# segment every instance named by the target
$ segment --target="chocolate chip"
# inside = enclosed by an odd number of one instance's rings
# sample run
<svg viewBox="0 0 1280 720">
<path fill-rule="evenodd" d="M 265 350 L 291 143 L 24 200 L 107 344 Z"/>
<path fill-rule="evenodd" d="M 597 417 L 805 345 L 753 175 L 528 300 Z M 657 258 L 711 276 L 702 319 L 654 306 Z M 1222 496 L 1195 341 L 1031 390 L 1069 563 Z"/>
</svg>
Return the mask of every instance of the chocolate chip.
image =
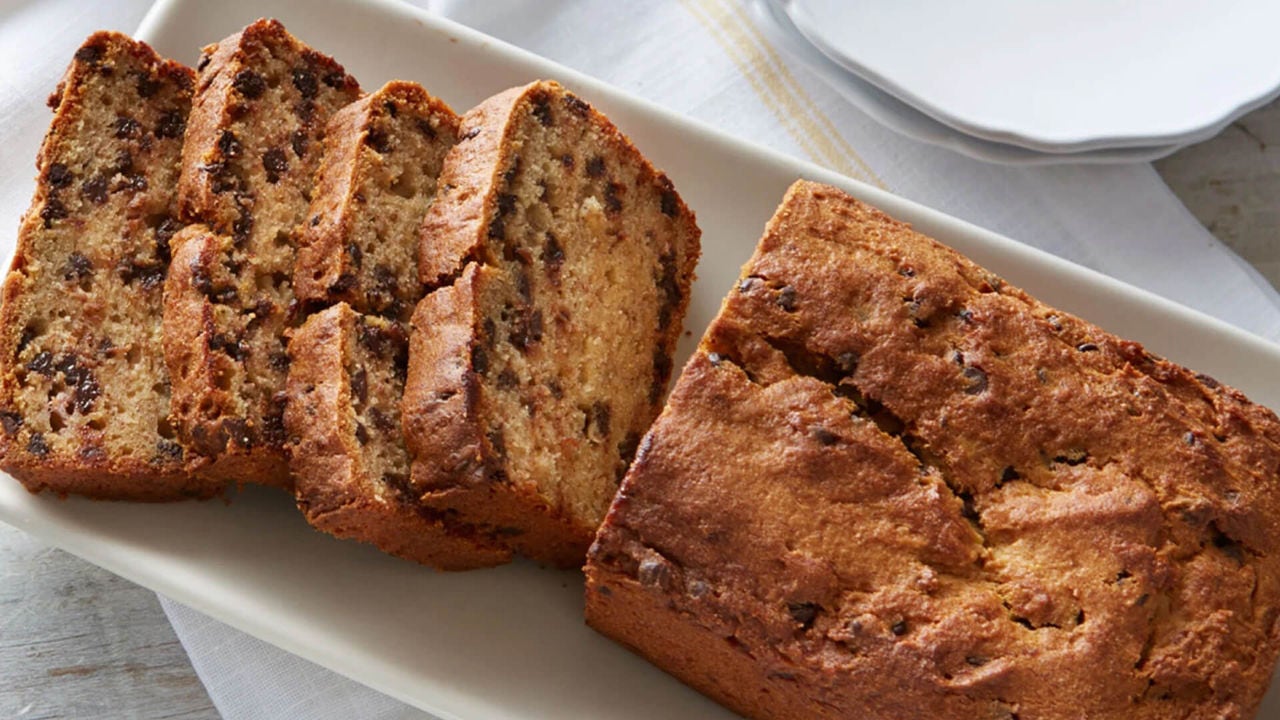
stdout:
<svg viewBox="0 0 1280 720">
<path fill-rule="evenodd" d="M 564 97 L 564 101 L 569 110 L 580 116 L 585 117 L 590 111 L 590 105 L 572 93 L 567 93 Z"/>
<path fill-rule="evenodd" d="M 164 219 L 155 230 L 156 250 L 156 254 L 162 263 L 168 264 L 171 258 L 170 241 L 172 237 L 183 225 L 171 217 L 165 217 Z"/>
<path fill-rule="evenodd" d="M 962 374 L 969 382 L 965 389 L 966 394 L 975 395 L 980 394 L 986 391 L 989 383 L 987 374 L 980 368 L 969 366 L 962 369 Z"/>
<path fill-rule="evenodd" d="M 904 277 L 910 278 L 916 276 L 916 270 L 910 266 L 905 265 L 901 266 L 897 269 L 898 274 Z"/>
<path fill-rule="evenodd" d="M 519 382 L 517 375 L 509 368 L 504 368 L 499 374 L 496 380 L 497 385 L 500 389 L 509 390 L 517 386 Z"/>
<path fill-rule="evenodd" d="M 135 119 L 125 116 L 121 116 L 116 119 L 114 126 L 115 137 L 118 139 L 136 139 L 140 137 L 143 131 L 141 123 Z"/>
<path fill-rule="evenodd" d="M 79 252 L 72 252 L 68 257 L 63 273 L 63 279 L 66 281 L 74 281 L 93 276 L 93 266 L 91 261 L 84 255 Z"/>
<path fill-rule="evenodd" d="M 309 141 L 307 134 L 302 130 L 295 130 L 291 136 L 291 147 L 296 156 L 300 159 L 304 157 L 306 153 Z"/>
<path fill-rule="evenodd" d="M 905 620 L 897 622 L 891 626 L 891 632 L 896 636 L 901 636 L 906 634 L 908 630 L 908 626 Z"/>
<path fill-rule="evenodd" d="M 1214 378 L 1206 374 L 1200 373 L 1196 373 L 1195 378 L 1206 387 L 1210 389 L 1216 389 L 1220 387 L 1221 383 Z"/>
<path fill-rule="evenodd" d="M 104 174 L 99 174 L 83 183 L 81 193 L 85 198 L 97 204 L 101 204 L 105 203 L 108 197 L 109 178 Z"/>
<path fill-rule="evenodd" d="M 348 83 L 348 77 L 343 70 L 336 70 L 330 72 L 323 77 L 324 84 L 332 88 L 339 89 Z"/>
<path fill-rule="evenodd" d="M 722 355 L 718 353 L 714 352 L 709 352 L 706 356 L 710 364 L 714 367 L 718 367 L 724 359 Z"/>
<path fill-rule="evenodd" d="M 280 176 L 288 170 L 288 162 L 286 157 L 284 151 L 278 148 L 272 148 L 264 153 L 263 158 L 263 166 L 267 174 L 267 178 L 268 182 L 273 184 L 278 182 Z"/>
<path fill-rule="evenodd" d="M 547 382 L 547 387 L 550 394 L 554 399 L 559 400 L 564 398 L 564 391 L 559 382 L 552 380 Z"/>
<path fill-rule="evenodd" d="M 210 337 L 208 344 L 209 349 L 215 351 L 221 350 L 225 354 L 234 360 L 241 361 L 246 357 L 249 349 L 247 343 L 224 333 L 216 333 Z"/>
<path fill-rule="evenodd" d="M 384 432 L 391 432 L 397 428 L 396 416 L 390 412 L 384 412 L 376 407 L 370 407 L 368 410 L 369 417 L 375 428 Z"/>
<path fill-rule="evenodd" d="M 978 667 L 985 665 L 988 661 L 987 658 L 980 656 L 966 656 L 965 660 L 968 665 Z"/>
<path fill-rule="evenodd" d="M 45 221 L 45 227 L 48 228 L 54 227 L 54 220 L 59 220 L 67 217 L 67 207 L 59 200 L 54 197 L 50 197 L 50 199 L 45 201 L 45 206 L 40 211 L 40 218 Z"/>
<path fill-rule="evenodd" d="M 252 70 L 248 69 L 242 69 L 236 75 L 233 80 L 233 87 L 245 97 L 249 99 L 256 99 L 262 95 L 267 89 L 267 84 L 261 76 Z"/>
<path fill-rule="evenodd" d="M 252 214 L 245 208 L 240 208 L 241 215 L 233 222 L 232 229 L 233 240 L 237 246 L 241 246 L 249 237 L 253 229 L 254 221 Z"/>
<path fill-rule="evenodd" d="M 290 363 L 288 355 L 282 352 L 277 352 L 271 354 L 268 358 L 268 364 L 272 370 L 282 373 L 288 370 Z"/>
<path fill-rule="evenodd" d="M 499 214 L 490 221 L 487 232 L 488 237 L 492 239 L 501 240 L 505 238 L 505 221 L 502 215 Z"/>
<path fill-rule="evenodd" d="M 1077 345 L 1076 349 L 1081 352 L 1095 352 L 1099 350 L 1098 344 L 1090 343 L 1084 343 Z"/>
<path fill-rule="evenodd" d="M 437 131 L 426 118 L 418 118 L 415 123 L 416 128 L 429 140 L 435 140 L 437 137 Z"/>
<path fill-rule="evenodd" d="M 54 188 L 63 188 L 69 186 L 73 180 L 73 177 L 65 164 L 59 163 L 52 163 L 48 168 L 46 175 L 46 179 L 49 185 Z"/>
<path fill-rule="evenodd" d="M 228 418 L 223 421 L 222 426 L 225 430 L 229 439 L 243 448 L 251 448 L 254 444 L 254 434 L 252 429 L 244 419 L 240 418 Z"/>
<path fill-rule="evenodd" d="M 565 253 L 558 240 L 549 230 L 545 234 L 545 241 L 540 256 L 541 260 L 547 268 L 548 273 L 557 273 L 565 261 Z"/>
<path fill-rule="evenodd" d="M 831 446 L 836 444 L 839 440 L 838 436 L 822 426 L 814 426 L 810 431 L 811 436 L 820 444 L 824 446 Z"/>
<path fill-rule="evenodd" d="M 32 432 L 27 445 L 27 451 L 33 455 L 40 457 L 48 456 L 50 450 L 46 442 L 42 433 L 36 432 Z"/>
<path fill-rule="evenodd" d="M 493 429 L 488 432 L 486 436 L 493 453 L 499 458 L 505 461 L 507 452 L 505 445 L 505 439 L 501 429 Z"/>
<path fill-rule="evenodd" d="M 813 624 L 820 608 L 816 603 L 809 602 L 787 603 L 787 609 L 792 618 L 805 629 L 809 629 Z"/>
<path fill-rule="evenodd" d="M 606 186 L 604 195 L 606 210 L 610 212 L 621 212 L 623 205 L 618 193 L 625 192 L 625 188 L 619 183 L 611 182 Z"/>
<path fill-rule="evenodd" d="M 182 446 L 171 440 L 160 438 L 156 444 L 156 451 L 161 457 L 175 459 L 181 459 L 184 454 Z"/>
<path fill-rule="evenodd" d="M 740 281 L 737 286 L 737 291 L 740 293 L 750 293 L 755 287 L 761 283 L 760 279 L 753 276 L 749 276 Z"/>
<path fill-rule="evenodd" d="M 593 403 L 591 410 L 592 421 L 597 431 L 603 437 L 609 436 L 611 421 L 611 407 L 607 402 L 597 401 Z"/>
<path fill-rule="evenodd" d="M 363 367 L 352 374 L 350 384 L 352 396 L 356 402 L 362 405 L 368 402 L 368 379 L 367 372 Z"/>
<path fill-rule="evenodd" d="M 54 371 L 53 364 L 53 355 L 48 351 L 42 351 L 30 360 L 25 366 L 28 371 L 37 373 L 47 377 L 51 377 Z"/>
<path fill-rule="evenodd" d="M 319 89 L 317 79 L 314 72 L 306 68 L 295 68 L 292 72 L 292 82 L 303 98 L 309 100 L 313 99 L 317 96 Z"/>
<path fill-rule="evenodd" d="M 85 445 L 77 453 L 82 460 L 92 463 L 104 460 L 106 456 L 106 452 L 102 447 L 95 445 Z"/>
<path fill-rule="evenodd" d="M 239 156 L 242 150 L 242 145 L 233 133 L 228 130 L 223 130 L 217 142 L 217 147 L 224 158 L 231 159 Z"/>
<path fill-rule="evenodd" d="M 160 89 L 160 82 L 150 77 L 148 74 L 141 72 L 137 74 L 138 80 L 136 87 L 137 92 L 140 98 L 146 99 L 151 97 Z"/>
<path fill-rule="evenodd" d="M 381 154 L 387 154 L 392 148 L 390 138 L 386 133 L 378 130 L 369 130 L 365 139 L 366 144 Z"/>
<path fill-rule="evenodd" d="M 846 376 L 854 374 L 856 372 L 860 358 L 856 352 L 851 351 L 847 351 L 839 354 L 836 358 L 836 363 L 839 370 Z"/>
<path fill-rule="evenodd" d="M 592 178 L 599 178 L 604 176 L 605 172 L 605 164 L 604 159 L 600 156 L 594 156 L 588 160 L 586 167 L 587 175 Z"/>
<path fill-rule="evenodd" d="M 74 388 L 72 400 L 72 405 L 75 410 L 83 414 L 90 412 L 96 400 L 101 395 L 101 388 L 92 372 L 82 367 L 77 367 L 77 372 L 67 374 L 68 383 L 73 384 Z"/>
<path fill-rule="evenodd" d="M 973 312 L 966 308 L 967 309 L 962 309 L 956 314 L 963 324 L 972 324 L 973 318 Z"/>
<path fill-rule="evenodd" d="M 796 291 L 793 286 L 785 285 L 779 291 L 775 302 L 784 312 L 794 312 L 796 309 Z"/>
<path fill-rule="evenodd" d="M 1090 456 L 1088 452 L 1080 449 L 1074 449 L 1062 454 L 1056 456 L 1052 459 L 1056 463 L 1071 466 L 1077 466 L 1087 462 Z"/>
<path fill-rule="evenodd" d="M 0 426 L 7 435 L 14 435 L 23 423 L 22 418 L 16 413 L 10 411 L 0 412 Z"/>
<path fill-rule="evenodd" d="M 132 154 L 128 148 L 122 148 L 117 153 L 115 160 L 115 172 L 124 175 L 129 175 L 134 173 L 134 163 Z"/>
<path fill-rule="evenodd" d="M 460 135 L 459 140 L 460 142 L 472 139 L 476 137 L 481 133 L 481 129 L 478 127 L 466 131 Z"/>
<path fill-rule="evenodd" d="M 545 93 L 541 93 L 531 98 L 532 105 L 531 112 L 543 127 L 550 127 L 554 122 L 549 103 L 549 96 Z"/>
<path fill-rule="evenodd" d="M 541 309 L 535 309 L 531 311 L 527 310 L 513 320 L 509 336 L 509 340 L 514 347 L 523 352 L 541 342 L 543 333 L 543 317 Z"/>
<path fill-rule="evenodd" d="M 668 190 L 664 190 L 661 195 L 660 205 L 662 213 L 669 217 L 674 217 L 678 214 L 679 208 L 679 204 L 678 197 L 674 191 Z"/>
<path fill-rule="evenodd" d="M 571 154 L 564 154 L 559 157 L 560 164 L 565 168 L 571 170 L 575 167 L 575 157 Z"/>
<path fill-rule="evenodd" d="M 74 57 L 78 61 L 89 63 L 98 63 L 102 58 L 105 51 L 103 47 L 96 45 L 86 45 L 79 48 L 76 52 Z"/>
<path fill-rule="evenodd" d="M 673 579 L 669 563 L 654 553 L 647 556 L 637 564 L 637 581 L 644 586 L 666 589 L 670 588 Z"/>
<path fill-rule="evenodd" d="M 197 71 L 203 71 L 209 64 L 211 62 L 212 56 L 210 53 L 202 53 L 196 67 Z"/>
</svg>

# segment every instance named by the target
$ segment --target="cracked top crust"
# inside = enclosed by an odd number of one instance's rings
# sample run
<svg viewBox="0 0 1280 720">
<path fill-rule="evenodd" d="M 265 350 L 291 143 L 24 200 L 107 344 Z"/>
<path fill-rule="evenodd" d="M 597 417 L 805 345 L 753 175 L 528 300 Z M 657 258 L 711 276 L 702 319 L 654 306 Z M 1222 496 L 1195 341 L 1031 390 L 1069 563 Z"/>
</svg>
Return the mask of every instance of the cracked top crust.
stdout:
<svg viewBox="0 0 1280 720">
<path fill-rule="evenodd" d="M 1227 387 L 1040 303 L 944 246 L 827 185 L 800 182 L 793 186 L 638 455 L 588 559 L 588 621 L 740 712 L 759 717 L 1248 717 L 1267 687 L 1276 656 L 1280 570 L 1274 557 L 1280 496 L 1280 426 L 1274 414 Z M 672 653 L 661 645 L 671 637 L 689 653 Z"/>
</svg>

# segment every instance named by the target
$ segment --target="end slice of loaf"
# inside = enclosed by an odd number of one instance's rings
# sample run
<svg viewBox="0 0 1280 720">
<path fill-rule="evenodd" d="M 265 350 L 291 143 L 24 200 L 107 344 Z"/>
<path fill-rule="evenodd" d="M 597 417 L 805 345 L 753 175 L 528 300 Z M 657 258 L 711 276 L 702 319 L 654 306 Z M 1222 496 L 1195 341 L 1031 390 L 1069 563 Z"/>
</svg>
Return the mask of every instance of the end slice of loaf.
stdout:
<svg viewBox="0 0 1280 720">
<path fill-rule="evenodd" d="M 404 410 L 405 431 L 413 460 L 411 483 L 426 507 L 455 513 L 459 520 L 491 530 L 516 552 L 559 566 L 578 566 L 640 439 L 661 406 L 699 252 L 699 230 L 667 178 L 652 167 L 614 125 L 584 101 L 553 82 L 538 82 L 494 96 L 463 117 L 461 140 L 446 160 L 439 192 L 423 226 L 419 273 L 431 291 L 414 312 Z"/>
<path fill-rule="evenodd" d="M 458 117 L 414 83 L 393 82 L 337 113 L 330 124 L 311 220 L 304 229 L 295 272 L 298 299 L 309 306 L 337 305 L 311 316 L 291 338 L 285 426 L 290 436 L 295 492 L 299 506 L 313 526 L 337 536 L 371 543 L 387 552 L 443 569 L 491 565 L 508 560 L 510 552 L 445 517 L 446 513 L 421 507 L 409 487 L 409 458 L 401 429 L 401 403 L 407 358 L 407 317 L 423 294 L 417 279 L 417 235 L 444 158 L 457 137 Z"/>
<path fill-rule="evenodd" d="M 183 451 L 169 425 L 169 377 L 159 357 L 162 289 L 169 263 L 169 239 L 178 227 L 174 191 L 194 81 L 192 70 L 159 57 L 149 46 L 117 33 L 99 31 L 82 45 L 50 101 L 55 114 L 37 159 L 39 173 L 36 194 L 20 228 L 15 257 L 5 284 L 0 334 L 0 464 L 33 491 L 45 489 L 111 499 L 158 500 L 211 496 L 221 485 L 192 478 L 183 469 Z"/>
<path fill-rule="evenodd" d="M 832 187 L 801 181 L 789 191 L 645 441 L 591 550 L 587 568 L 587 623 L 748 718 L 1252 718 L 1280 655 L 1280 534 L 1280 419 L 1240 393 L 1038 301 L 953 251 Z"/>
<path fill-rule="evenodd" d="M 208 476 L 246 482 L 288 485 L 282 418 L 287 360 L 285 332 L 299 320 L 292 286 L 296 229 L 308 213 L 315 171 L 320 165 L 326 123 L 334 112 L 358 98 L 359 86 L 334 60 L 305 46 L 274 20 L 261 20 L 208 49 L 203 57 L 183 154 L 179 193 L 183 220 L 205 226 L 183 235 L 165 293 L 165 358 L 173 379 L 173 424 L 181 437 L 201 454 L 191 467 Z"/>
<path fill-rule="evenodd" d="M 500 546 L 483 540 L 456 523 L 445 526 L 442 512 L 424 509 L 409 490 L 409 458 L 400 432 L 400 404 L 408 347 L 403 328 L 395 321 L 359 314 L 343 302 L 311 316 L 295 333 L 290 343 L 292 362 L 288 380 L 289 401 L 284 422 L 296 436 L 292 464 L 299 507 L 312 525 L 335 536 L 366 541 L 386 552 L 442 569 L 462 569 L 505 562 L 511 554 Z"/>
</svg>

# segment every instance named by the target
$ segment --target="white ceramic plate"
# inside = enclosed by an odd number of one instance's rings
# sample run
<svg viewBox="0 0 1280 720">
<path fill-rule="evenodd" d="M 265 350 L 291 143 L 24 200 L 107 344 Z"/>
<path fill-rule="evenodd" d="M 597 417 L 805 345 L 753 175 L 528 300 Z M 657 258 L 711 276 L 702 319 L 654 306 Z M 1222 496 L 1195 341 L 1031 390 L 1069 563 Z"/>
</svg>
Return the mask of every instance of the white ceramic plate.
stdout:
<svg viewBox="0 0 1280 720">
<path fill-rule="evenodd" d="M 244 492 L 231 502 L 144 505 L 32 496 L 8 478 L 0 478 L 0 519 L 206 614 L 444 718 L 490 719 L 567 718 L 728 718 L 730 714 L 582 625 L 581 574 L 545 571 L 526 563 L 472 573 L 440 574 L 310 530 L 285 495 L 263 489 Z M 830 172 L 736 140 L 490 38 L 387 0 L 316 0 L 303 7 L 287 0 L 163 0 L 150 13 L 137 33 L 166 54 L 194 63 L 197 47 L 223 36 L 261 15 L 276 16 L 305 40 L 337 56 L 370 89 L 395 76 L 416 80 L 461 109 L 493 92 L 540 77 L 557 78 L 609 114 L 674 181 L 704 227 L 704 252 L 687 325 L 694 333 L 681 346 L 681 363 L 728 291 L 787 186 L 799 176 L 837 184 L 935 236 L 1052 303 L 1147 343 L 1153 350 L 1218 376 L 1272 406 L 1280 406 L 1280 389 L 1274 381 L 1280 349 L 1220 322 L 1004 238 Z"/>
<path fill-rule="evenodd" d="M 941 0 L 900 0 L 896 2 L 847 2 L 843 0 L 779 0 L 798 27 L 823 52 L 874 85 L 940 121 L 973 136 L 1047 152 L 1070 152 L 1107 147 L 1185 144 L 1209 138 L 1234 119 L 1280 94 L 1280 66 L 1275 53 L 1275 28 L 1280 25 L 1280 4 L 1270 0 L 1057 0 L 975 0 L 960 3 Z"/>
<path fill-rule="evenodd" d="M 787 14 L 785 0 L 753 0 L 748 7 L 771 43 L 801 62 L 840 95 L 883 125 L 907 137 L 949 149 L 975 159 L 998 164 L 1036 166 L 1067 163 L 1078 164 L 1110 164 L 1154 161 L 1177 151 L 1183 145 L 1105 147 L 1075 152 L 1048 152 L 986 139 L 965 133 L 931 117 L 864 80 L 824 54 L 800 32 Z"/>
</svg>

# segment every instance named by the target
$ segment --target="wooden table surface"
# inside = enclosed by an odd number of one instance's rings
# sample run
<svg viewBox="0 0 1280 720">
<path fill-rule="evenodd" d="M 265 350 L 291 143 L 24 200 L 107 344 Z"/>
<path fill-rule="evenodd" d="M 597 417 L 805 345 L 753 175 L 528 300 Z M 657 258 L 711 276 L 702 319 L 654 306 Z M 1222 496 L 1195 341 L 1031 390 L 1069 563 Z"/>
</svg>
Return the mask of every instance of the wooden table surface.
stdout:
<svg viewBox="0 0 1280 720">
<path fill-rule="evenodd" d="M 154 594 L 0 523 L 0 718 L 218 718 L 217 712 L 196 677 Z M 1256 266 L 1275 286 L 1280 287 L 1280 156 L 1280 105 L 1279 101 L 1249 114 L 1214 138 L 1156 163 L 1157 170 L 1198 219 L 1214 234 Z"/>
</svg>

